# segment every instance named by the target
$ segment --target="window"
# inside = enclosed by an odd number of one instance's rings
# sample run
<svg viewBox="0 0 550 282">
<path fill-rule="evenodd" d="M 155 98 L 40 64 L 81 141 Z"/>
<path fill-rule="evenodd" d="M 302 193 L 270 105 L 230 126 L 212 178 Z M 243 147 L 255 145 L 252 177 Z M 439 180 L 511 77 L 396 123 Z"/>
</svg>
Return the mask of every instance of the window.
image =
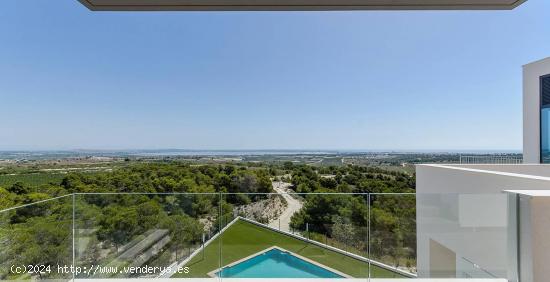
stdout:
<svg viewBox="0 0 550 282">
<path fill-rule="evenodd" d="M 541 77 L 540 81 L 541 101 L 540 130 L 541 136 L 541 163 L 550 163 L 550 75 L 546 75 Z"/>
</svg>

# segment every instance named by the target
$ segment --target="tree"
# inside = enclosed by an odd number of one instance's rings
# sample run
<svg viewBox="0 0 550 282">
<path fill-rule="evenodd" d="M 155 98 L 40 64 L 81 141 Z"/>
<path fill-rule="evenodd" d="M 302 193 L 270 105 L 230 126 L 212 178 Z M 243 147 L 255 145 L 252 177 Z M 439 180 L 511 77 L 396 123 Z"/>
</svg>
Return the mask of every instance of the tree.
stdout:
<svg viewBox="0 0 550 282">
<path fill-rule="evenodd" d="M 52 270 L 49 274 L 38 273 L 39 277 L 47 276 L 52 278 L 64 276 L 56 271 L 58 266 L 70 265 L 71 251 L 70 243 L 71 233 L 71 220 L 60 218 L 54 216 L 38 217 L 28 219 L 25 223 L 14 224 L 4 237 L 9 242 L 5 243 L 8 248 L 0 253 L 1 269 L 9 269 L 9 265 L 39 265 L 50 266 Z M 5 275 L 0 272 L 0 276 Z"/>
<path fill-rule="evenodd" d="M 351 223 L 349 219 L 344 218 L 340 216 L 336 216 L 332 219 L 334 223 L 331 229 L 331 237 L 336 240 L 346 245 L 349 245 L 355 237 L 355 229 Z"/>
<path fill-rule="evenodd" d="M 5 189 L 0 187 L 0 210 L 6 209 L 13 206 L 15 204 L 14 201 L 14 197 L 9 191 Z"/>
<path fill-rule="evenodd" d="M 99 223 L 100 227 L 98 231 L 98 239 L 108 241 L 113 243 L 118 252 L 119 246 L 129 241 L 134 234 L 138 232 L 139 228 L 138 223 L 138 214 L 135 208 L 130 207 L 110 206 L 104 209 L 104 215 Z"/>
<path fill-rule="evenodd" d="M 334 223 L 333 220 L 336 216 L 350 217 L 352 213 L 352 205 L 353 197 L 349 195 L 335 194 L 311 194 L 307 196 L 302 209 L 291 218 L 291 226 L 296 229 L 305 230 L 305 223 L 309 224 L 309 230 L 317 232 L 327 234 L 330 229 L 326 226 Z"/>
<path fill-rule="evenodd" d="M 169 229 L 171 239 L 173 246 L 176 250 L 180 250 L 194 243 L 200 242 L 202 238 L 202 234 L 204 233 L 204 226 L 198 221 L 187 215 L 182 214 L 180 215 L 176 215 L 170 216 L 161 222 L 160 226 L 163 228 Z"/>
<path fill-rule="evenodd" d="M 17 195 L 23 195 L 31 192 L 31 190 L 29 186 L 24 183 L 20 181 L 19 181 L 15 183 L 8 188 L 8 191 Z"/>
</svg>

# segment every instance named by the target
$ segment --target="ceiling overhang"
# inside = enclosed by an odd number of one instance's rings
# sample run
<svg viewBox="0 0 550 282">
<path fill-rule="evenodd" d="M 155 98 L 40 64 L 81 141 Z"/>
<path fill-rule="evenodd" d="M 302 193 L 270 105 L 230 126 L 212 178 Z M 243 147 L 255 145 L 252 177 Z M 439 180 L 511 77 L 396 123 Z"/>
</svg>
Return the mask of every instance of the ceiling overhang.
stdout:
<svg viewBox="0 0 550 282">
<path fill-rule="evenodd" d="M 294 10 L 298 11 L 347 10 L 510 10 L 524 3 L 527 0 L 78 0 L 91 10 L 96 11 L 232 11 L 240 11 L 252 10 L 263 11 Z"/>
</svg>

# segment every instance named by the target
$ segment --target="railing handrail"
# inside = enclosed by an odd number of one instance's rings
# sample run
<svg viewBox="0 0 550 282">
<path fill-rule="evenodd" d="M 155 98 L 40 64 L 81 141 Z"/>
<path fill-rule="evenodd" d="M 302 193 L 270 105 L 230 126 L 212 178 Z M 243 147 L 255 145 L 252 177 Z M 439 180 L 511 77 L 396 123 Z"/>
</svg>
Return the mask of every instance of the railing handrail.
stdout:
<svg viewBox="0 0 550 282">
<path fill-rule="evenodd" d="M 240 193 L 224 192 L 207 192 L 203 193 L 189 192 L 161 192 L 157 193 L 147 192 L 90 192 L 88 193 L 76 192 L 72 193 L 63 195 L 34 202 L 16 206 L 11 207 L 0 210 L 0 214 L 1 213 L 38 204 L 46 202 L 63 198 L 68 197 L 83 195 L 152 195 L 211 195 L 215 196 L 216 195 L 220 196 L 225 195 L 240 195 L 244 194 L 249 195 L 279 195 L 283 194 L 294 195 L 362 195 L 366 196 L 387 195 L 415 195 L 418 193 L 348 193 L 341 192 L 329 193 L 320 192 L 300 193 L 293 192 L 289 193 L 279 193 L 275 192 L 271 193 L 252 193 L 244 192 Z"/>
<path fill-rule="evenodd" d="M 459 162 L 461 164 L 523 164 L 523 157 L 519 156 L 497 155 L 460 155 Z"/>
<path fill-rule="evenodd" d="M 67 194 L 65 195 L 59 196 L 47 199 L 41 200 L 34 202 L 21 205 L 7 208 L 2 210 L 0 210 L 0 213 L 21 208 L 38 204 L 50 201 L 72 196 L 75 194 Z"/>
</svg>

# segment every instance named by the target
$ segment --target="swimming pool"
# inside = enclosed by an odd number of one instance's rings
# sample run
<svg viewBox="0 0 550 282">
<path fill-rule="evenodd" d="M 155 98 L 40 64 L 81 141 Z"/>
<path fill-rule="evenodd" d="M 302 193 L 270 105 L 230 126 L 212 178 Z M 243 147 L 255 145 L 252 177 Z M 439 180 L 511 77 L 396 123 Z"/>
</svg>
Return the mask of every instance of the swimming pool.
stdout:
<svg viewBox="0 0 550 282">
<path fill-rule="evenodd" d="M 338 272 L 327 267 L 307 260 L 277 247 L 272 247 L 264 251 L 242 261 L 231 264 L 225 267 L 220 271 L 216 272 L 214 276 L 225 278 L 345 278 L 344 276 L 336 273 Z"/>
</svg>

